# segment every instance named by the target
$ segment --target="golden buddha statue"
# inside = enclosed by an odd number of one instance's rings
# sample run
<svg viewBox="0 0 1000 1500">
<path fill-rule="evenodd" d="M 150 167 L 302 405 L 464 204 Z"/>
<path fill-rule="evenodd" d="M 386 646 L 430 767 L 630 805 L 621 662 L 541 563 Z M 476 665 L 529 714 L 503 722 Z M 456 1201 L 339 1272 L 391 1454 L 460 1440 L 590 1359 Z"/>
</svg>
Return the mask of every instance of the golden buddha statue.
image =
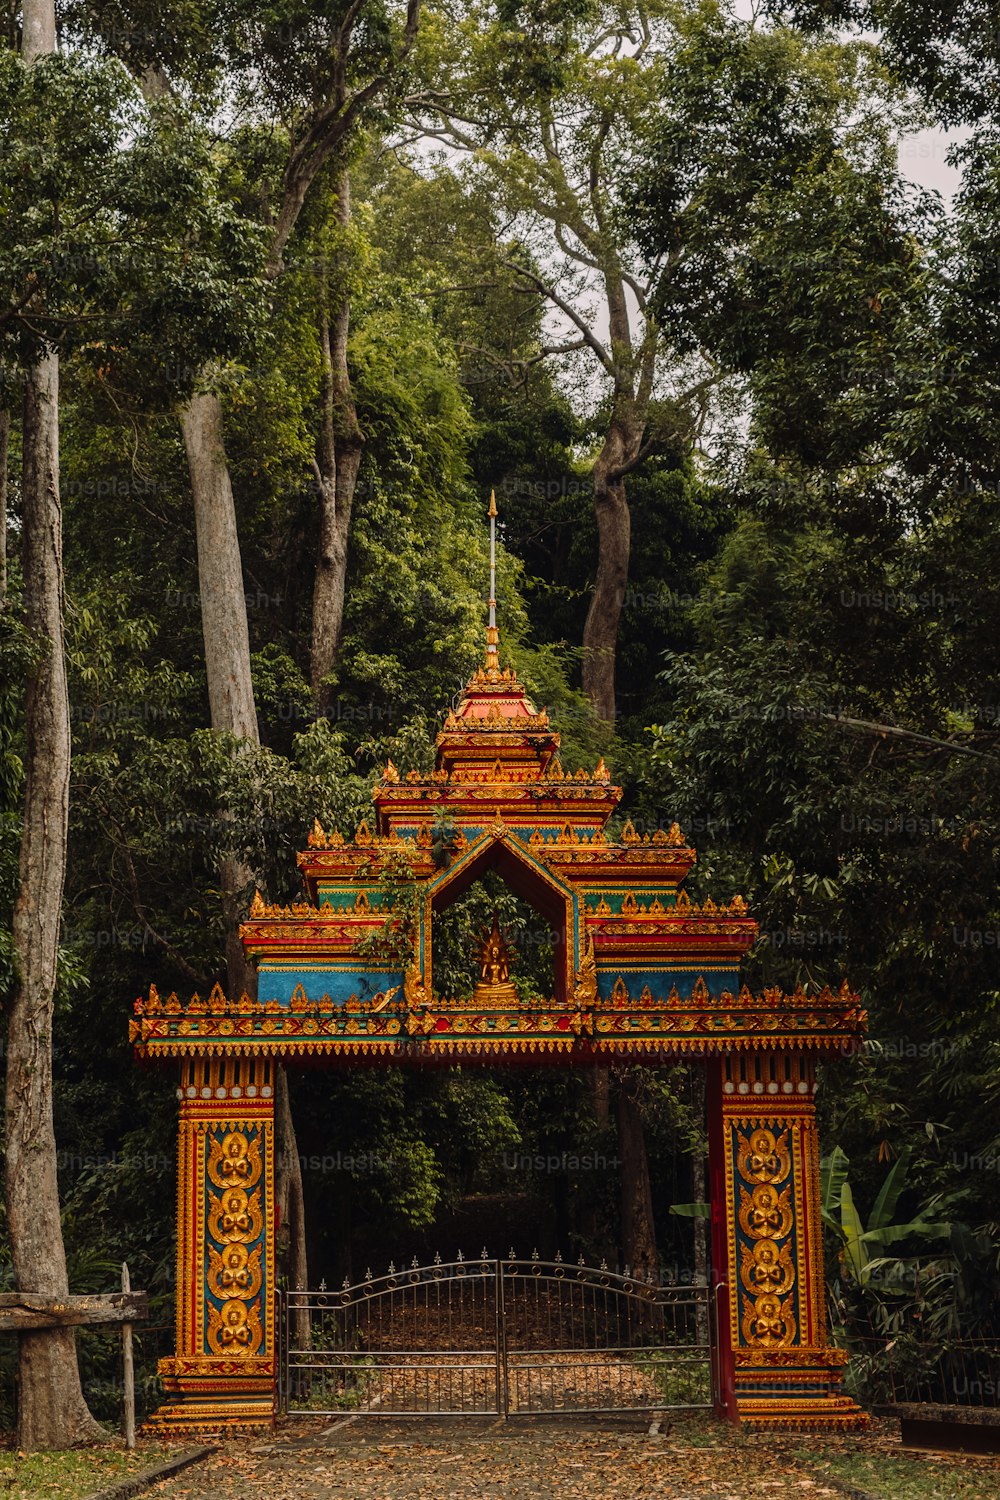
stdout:
<svg viewBox="0 0 1000 1500">
<path fill-rule="evenodd" d="M 500 930 L 498 914 L 494 911 L 492 930 L 482 933 L 478 957 L 480 976 L 473 993 L 473 1002 L 487 1009 L 507 1008 L 518 1005 L 517 991 L 510 979 L 510 967 L 511 957 L 506 943 Z"/>
</svg>

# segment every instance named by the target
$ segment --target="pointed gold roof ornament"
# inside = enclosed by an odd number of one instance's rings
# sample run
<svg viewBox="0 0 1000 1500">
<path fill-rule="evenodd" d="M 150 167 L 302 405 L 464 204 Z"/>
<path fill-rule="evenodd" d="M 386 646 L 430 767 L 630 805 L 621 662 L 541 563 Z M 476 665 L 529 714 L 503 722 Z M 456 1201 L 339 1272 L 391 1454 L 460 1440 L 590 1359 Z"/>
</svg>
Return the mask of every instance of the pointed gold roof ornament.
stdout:
<svg viewBox="0 0 1000 1500">
<path fill-rule="evenodd" d="M 498 513 L 495 496 L 495 490 L 491 490 L 490 502 L 488 512 L 490 523 L 490 582 L 488 606 L 489 610 L 485 664 L 485 671 L 488 678 L 495 681 L 500 679 L 498 648 L 499 639 L 496 618 L 496 518 Z"/>
</svg>

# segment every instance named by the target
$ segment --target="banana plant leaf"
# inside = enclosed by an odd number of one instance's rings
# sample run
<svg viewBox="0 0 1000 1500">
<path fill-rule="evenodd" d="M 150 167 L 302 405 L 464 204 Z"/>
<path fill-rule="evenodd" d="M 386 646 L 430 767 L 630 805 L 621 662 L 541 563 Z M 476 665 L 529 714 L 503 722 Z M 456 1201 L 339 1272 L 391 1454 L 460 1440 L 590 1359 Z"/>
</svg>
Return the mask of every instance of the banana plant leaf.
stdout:
<svg viewBox="0 0 1000 1500">
<path fill-rule="evenodd" d="M 947 1239 L 951 1237 L 952 1227 L 950 1222 L 935 1222 L 918 1219 L 902 1225 L 888 1225 L 862 1233 L 860 1237 L 863 1243 L 886 1245 L 894 1244 L 911 1236 L 929 1239 Z"/>
<path fill-rule="evenodd" d="M 846 1182 L 849 1165 L 849 1159 L 838 1145 L 829 1156 L 823 1158 L 820 1163 L 821 1215 L 824 1224 L 842 1236 L 844 1232 L 840 1217 L 841 1198 L 843 1187 Z"/>
<path fill-rule="evenodd" d="M 885 1226 L 892 1224 L 898 1199 L 905 1186 L 905 1180 L 910 1160 L 910 1146 L 905 1146 L 884 1180 L 869 1217 L 869 1234 L 877 1233 Z"/>
<path fill-rule="evenodd" d="M 850 1186 L 846 1180 L 841 1184 L 840 1208 L 841 1226 L 845 1239 L 845 1252 L 851 1273 L 856 1281 L 863 1282 L 865 1275 L 865 1271 L 869 1258 L 867 1248 L 864 1242 L 865 1228 L 855 1206 Z"/>
</svg>

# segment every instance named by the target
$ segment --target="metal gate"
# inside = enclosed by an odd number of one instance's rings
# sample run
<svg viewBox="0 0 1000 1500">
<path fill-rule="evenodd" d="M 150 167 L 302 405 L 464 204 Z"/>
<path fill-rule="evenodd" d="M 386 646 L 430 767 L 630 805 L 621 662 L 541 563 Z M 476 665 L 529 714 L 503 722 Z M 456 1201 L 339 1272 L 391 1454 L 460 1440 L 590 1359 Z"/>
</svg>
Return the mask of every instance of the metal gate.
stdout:
<svg viewBox="0 0 1000 1500">
<path fill-rule="evenodd" d="M 329 1415 L 355 1411 L 384 1416 L 519 1416 L 705 1410 L 714 1404 L 710 1298 L 707 1286 L 656 1286 L 600 1268 L 554 1261 L 489 1258 L 485 1253 L 478 1261 L 440 1261 L 389 1273 L 339 1290 L 279 1292 L 280 1409 Z"/>
</svg>

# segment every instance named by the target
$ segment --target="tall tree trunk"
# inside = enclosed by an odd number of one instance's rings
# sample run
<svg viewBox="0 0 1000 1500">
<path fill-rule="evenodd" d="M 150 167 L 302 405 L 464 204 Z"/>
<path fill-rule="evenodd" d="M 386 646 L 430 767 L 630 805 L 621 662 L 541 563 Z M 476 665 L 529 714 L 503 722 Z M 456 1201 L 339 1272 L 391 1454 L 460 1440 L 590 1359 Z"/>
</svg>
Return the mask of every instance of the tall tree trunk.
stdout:
<svg viewBox="0 0 1000 1500">
<path fill-rule="evenodd" d="M 598 1132 L 595 1144 L 600 1143 L 599 1157 L 603 1160 L 604 1148 L 608 1146 L 612 1126 L 611 1117 L 611 1088 L 609 1067 L 597 1063 L 589 1065 L 584 1074 L 586 1093 L 593 1120 Z M 603 1202 L 594 1191 L 581 1195 L 582 1200 L 578 1206 L 578 1230 L 587 1242 L 593 1255 L 614 1259 L 614 1236 L 609 1237 L 609 1228 L 603 1212 Z"/>
<path fill-rule="evenodd" d="M 180 416 L 194 500 L 199 585 L 211 724 L 214 729 L 259 745 L 259 733 L 253 693 L 245 590 L 233 492 L 223 437 L 221 403 L 213 393 L 195 394 Z M 227 930 L 227 967 L 230 989 L 235 998 L 249 987 L 238 929 L 245 895 L 254 873 L 236 858 L 221 861 L 220 876 Z"/>
<path fill-rule="evenodd" d="M 180 416 L 194 499 L 199 584 L 211 722 L 213 728 L 257 745 L 260 741 L 253 691 L 244 580 L 233 493 L 223 435 L 221 403 L 213 394 L 195 395 Z M 296 1265 L 306 1266 L 301 1173 L 283 1066 L 276 1069 L 276 1105 L 279 1111 L 277 1197 L 296 1203 L 295 1212 L 287 1216 L 291 1252 Z M 230 996 L 256 995 L 256 974 L 247 962 L 239 931 L 245 892 L 254 879 L 253 870 L 235 858 L 219 863 L 226 925 L 227 980 Z M 286 1180 L 288 1172 L 297 1177 L 297 1188 Z"/>
<path fill-rule="evenodd" d="M 245 994 L 251 999 L 257 998 L 257 973 L 247 959 L 238 929 L 243 918 L 243 903 L 241 895 L 253 881 L 253 871 L 237 860 L 220 861 L 220 869 L 226 925 L 226 953 L 227 987 L 230 997 L 237 998 Z"/>
<path fill-rule="evenodd" d="M 355 1281 L 353 1256 L 354 1188 L 350 1173 L 341 1172 L 336 1174 L 333 1196 L 333 1208 L 339 1228 L 338 1240 L 334 1247 L 334 1263 L 337 1280 L 345 1279 L 349 1284 Z"/>
<path fill-rule="evenodd" d="M 68 1296 L 69 1289 L 59 1207 L 52 1093 L 52 1029 L 62 897 L 66 866 L 71 742 L 62 617 L 62 546 L 58 451 L 59 358 L 43 354 L 27 371 L 23 418 L 22 543 L 27 627 L 42 653 L 28 680 L 26 715 L 26 778 L 18 889 L 12 921 L 16 979 L 7 1019 L 5 1183 L 8 1227 L 17 1290 L 58 1297 Z M 19 1335 L 17 1444 L 24 1449 L 62 1448 L 105 1435 L 92 1418 L 82 1395 L 73 1330 L 52 1330 Z"/>
<path fill-rule="evenodd" d="M 250 667 L 249 638 L 233 492 L 223 440 L 221 404 L 213 394 L 197 394 L 182 413 L 182 427 L 193 491 L 208 686 L 212 727 L 259 743 Z M 352 27 L 341 33 L 344 49 L 333 60 L 333 96 L 318 105 L 316 119 L 290 151 L 268 253 L 267 276 L 275 279 L 282 269 L 284 252 L 314 180 L 354 127 L 360 97 L 371 99 L 385 89 L 414 44 L 419 20 L 420 0 L 408 0 L 405 30 L 398 51 L 379 78 L 369 78 L 357 93 L 349 96 L 345 81 Z M 241 893 L 253 874 L 237 861 L 226 861 L 219 870 L 227 919 L 227 966 L 231 988 L 243 955 L 237 929 Z M 330 366 L 332 378 L 341 366 L 345 374 L 349 304 L 331 329 Z M 339 505 L 338 480 L 333 495 L 336 518 L 344 534 L 343 546 L 335 526 L 330 543 L 334 564 L 342 551 L 346 562 L 346 530 L 351 515 Z M 335 656 L 342 621 L 343 579 L 341 575 L 339 607 L 323 613 L 337 622 L 332 647 Z M 345 174 L 342 209 L 349 219 L 350 204 Z M 349 488 L 352 502 L 357 468 Z M 345 487 L 349 478 L 349 463 L 344 472 Z M 352 400 L 349 409 L 357 427 Z M 359 456 L 361 436 L 357 428 Z"/>
<path fill-rule="evenodd" d="M 610 1125 L 610 1079 L 608 1067 L 600 1064 L 592 1064 L 590 1075 L 590 1087 L 591 1101 L 595 1122 L 600 1129 L 607 1129 Z"/>
<path fill-rule="evenodd" d="M 320 502 L 320 535 L 314 591 L 311 660 L 311 685 L 320 710 L 329 711 L 333 688 L 324 681 L 334 668 L 342 639 L 349 533 L 358 476 L 365 439 L 358 420 L 347 358 L 351 302 L 346 292 L 330 314 L 326 306 L 326 287 L 320 288 L 323 373 L 321 426 L 317 442 L 316 476 Z M 349 225 L 351 209 L 349 173 L 344 169 L 337 180 L 337 219 L 344 229 Z"/>
<path fill-rule="evenodd" d="M 26 371 L 23 417 L 22 540 L 26 625 L 41 652 L 27 683 L 25 793 L 18 889 L 11 923 L 16 981 L 8 1011 L 5 1098 L 5 1184 L 8 1230 L 17 1290 L 63 1297 L 69 1289 L 59 1204 L 52 1090 L 52 1031 L 62 897 L 66 869 L 71 736 L 63 636 L 62 530 L 59 485 L 59 361 L 55 353 L 44 353 Z M 105 1435 L 91 1415 L 82 1394 L 73 1330 L 55 1330 L 19 1335 L 17 1445 L 27 1450 L 66 1447 Z M 53 0 L 25 0 L 22 9 L 22 56 L 29 65 L 56 49 L 55 14 Z"/>
<path fill-rule="evenodd" d="M 0 410 L 0 609 L 5 605 L 8 582 L 7 543 L 8 530 L 7 521 L 9 444 L 11 418 L 9 410 Z"/>
<path fill-rule="evenodd" d="M 594 588 L 583 634 L 583 688 L 601 719 L 612 726 L 616 716 L 616 656 L 621 616 L 628 582 L 631 539 L 630 517 L 624 478 L 640 457 L 652 393 L 656 356 L 655 334 L 641 311 L 639 337 L 634 333 L 624 275 L 613 252 L 606 264 L 603 277 L 608 318 L 608 344 L 615 372 L 611 415 L 604 443 L 592 470 L 595 514 L 598 533 L 598 560 Z"/>
<path fill-rule="evenodd" d="M 632 463 L 641 443 L 642 428 L 616 417 L 612 421 L 592 472 L 595 514 L 598 528 L 598 561 L 595 582 L 583 634 L 582 686 L 600 718 L 613 725 L 616 714 L 615 668 L 619 628 L 628 580 L 630 553 L 630 517 L 622 469 Z"/>
<path fill-rule="evenodd" d="M 638 1098 L 639 1082 L 635 1069 L 627 1069 L 619 1076 L 616 1102 L 621 1170 L 621 1211 L 623 1256 L 633 1276 L 651 1282 L 659 1280 L 659 1259 L 656 1242 L 651 1188 L 643 1122 Z"/>
<path fill-rule="evenodd" d="M 193 493 L 200 596 L 212 728 L 258 743 L 259 739 L 250 668 L 250 649 L 242 565 L 233 492 L 223 438 L 221 403 L 213 393 L 195 394 L 180 416 Z"/>
<path fill-rule="evenodd" d="M 22 0 L 22 35 L 21 50 L 24 61 L 29 64 L 40 57 L 56 52 L 56 21 L 54 0 Z"/>
</svg>

